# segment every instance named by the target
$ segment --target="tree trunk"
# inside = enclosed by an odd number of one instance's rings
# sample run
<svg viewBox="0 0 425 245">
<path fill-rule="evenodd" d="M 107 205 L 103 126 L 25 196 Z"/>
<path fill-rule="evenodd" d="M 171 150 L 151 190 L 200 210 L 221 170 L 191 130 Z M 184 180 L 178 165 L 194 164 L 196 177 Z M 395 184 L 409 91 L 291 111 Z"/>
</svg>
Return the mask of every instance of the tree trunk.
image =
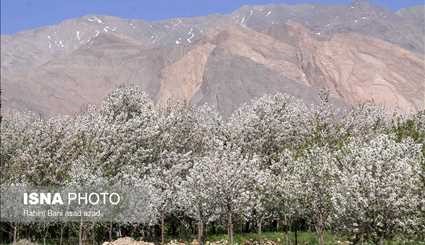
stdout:
<svg viewBox="0 0 425 245">
<path fill-rule="evenodd" d="M 18 228 L 16 223 L 14 223 L 14 227 L 13 238 L 13 244 L 16 244 L 17 242 Z"/>
<path fill-rule="evenodd" d="M 62 245 L 63 243 L 63 235 L 66 223 L 62 223 L 61 225 L 60 232 L 60 239 L 59 244 Z"/>
<path fill-rule="evenodd" d="M 108 235 L 109 233 L 109 242 L 112 242 L 113 237 L 112 239 L 112 233 L 113 227 L 112 220 L 109 224 Z"/>
<path fill-rule="evenodd" d="M 79 245 L 83 245 L 83 223 L 82 216 L 80 220 L 79 231 Z"/>
<path fill-rule="evenodd" d="M 161 213 L 161 244 L 164 245 L 165 243 L 165 218 L 163 213 Z"/>
<path fill-rule="evenodd" d="M 141 234 L 141 239 L 144 240 L 146 239 L 145 229 L 143 225 L 142 227 Z"/>
<path fill-rule="evenodd" d="M 276 221 L 276 225 L 275 229 L 276 227 L 276 232 L 279 232 L 279 225 L 280 221 L 278 218 Z"/>
<path fill-rule="evenodd" d="M 233 225 L 232 214 L 230 211 L 228 214 L 228 233 L 229 243 L 232 244 L 233 244 L 234 239 L 233 234 Z"/>
<path fill-rule="evenodd" d="M 46 223 L 43 223 L 44 236 L 43 237 L 43 244 L 46 245 L 46 239 L 48 231 L 46 227 Z"/>
<path fill-rule="evenodd" d="M 290 240 L 289 234 L 288 230 L 286 230 L 284 231 L 285 235 L 285 239 L 284 237 L 285 244 L 290 244 L 291 243 Z"/>
<path fill-rule="evenodd" d="M 297 229 L 296 228 L 294 232 L 295 238 L 295 245 L 298 245 L 297 233 Z"/>
<path fill-rule="evenodd" d="M 80 228 L 78 232 L 78 243 L 79 245 L 83 245 L 83 218 L 81 218 L 80 223 Z"/>
<path fill-rule="evenodd" d="M 325 244 L 324 241 L 324 235 L 322 230 L 319 235 L 319 245 L 324 245 Z"/>
<path fill-rule="evenodd" d="M 96 240 L 95 225 L 97 223 L 93 222 L 92 225 L 92 230 L 91 228 L 92 236 L 92 244 L 96 244 Z"/>
<path fill-rule="evenodd" d="M 258 234 L 262 234 L 262 218 L 260 218 L 258 222 Z"/>
<path fill-rule="evenodd" d="M 285 215 L 284 214 L 283 227 L 285 236 L 284 241 L 285 239 L 285 244 L 290 244 L 290 240 L 289 233 L 290 228 L 288 222 L 287 216 Z M 279 226 L 279 219 L 278 222 L 277 226 Z M 277 228 L 276 232 L 280 231 Z"/>
<path fill-rule="evenodd" d="M 291 244 L 291 240 L 290 239 L 288 230 L 286 230 L 285 233 L 285 240 L 284 238 L 285 243 L 283 244 L 286 244 L 290 245 Z"/>
<path fill-rule="evenodd" d="M 204 225 L 202 220 L 199 220 L 198 223 L 198 241 L 200 245 L 203 245 L 204 243 Z"/>
<path fill-rule="evenodd" d="M 316 224 L 315 226 L 316 232 L 318 236 L 319 240 L 319 245 L 324 245 L 324 228 L 325 226 L 323 220 L 324 220 L 322 215 L 319 215 L 319 219 L 318 219 Z"/>
<path fill-rule="evenodd" d="M 380 245 L 384 245 L 384 238 L 385 237 L 381 236 L 378 243 Z"/>
</svg>

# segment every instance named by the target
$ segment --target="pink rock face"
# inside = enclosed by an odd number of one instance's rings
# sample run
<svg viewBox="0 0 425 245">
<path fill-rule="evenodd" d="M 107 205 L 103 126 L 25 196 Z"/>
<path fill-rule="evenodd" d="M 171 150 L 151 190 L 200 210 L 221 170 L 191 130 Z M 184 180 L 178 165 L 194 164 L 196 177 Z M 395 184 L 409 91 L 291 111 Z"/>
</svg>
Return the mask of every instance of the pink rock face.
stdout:
<svg viewBox="0 0 425 245">
<path fill-rule="evenodd" d="M 292 24 L 294 34 L 298 39 L 302 67 L 308 77 L 309 84 L 323 85 L 340 96 L 343 100 L 349 104 L 372 102 L 383 105 L 390 109 L 405 111 L 415 111 L 423 109 L 425 105 L 425 61 L 416 54 L 384 41 L 358 34 L 350 33 L 333 35 L 330 40 L 320 41 L 312 37 L 308 30 L 299 25 Z"/>
</svg>

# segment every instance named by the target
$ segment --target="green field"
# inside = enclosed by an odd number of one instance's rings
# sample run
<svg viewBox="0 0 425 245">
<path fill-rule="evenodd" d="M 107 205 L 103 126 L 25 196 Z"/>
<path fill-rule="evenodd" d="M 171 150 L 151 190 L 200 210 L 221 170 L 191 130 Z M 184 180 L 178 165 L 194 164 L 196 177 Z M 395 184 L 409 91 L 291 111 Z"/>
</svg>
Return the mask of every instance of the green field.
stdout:
<svg viewBox="0 0 425 245">
<path fill-rule="evenodd" d="M 264 232 L 261 234 L 255 233 L 235 234 L 235 244 L 286 244 L 295 245 L 295 232 L 290 232 L 286 234 L 279 232 Z M 309 232 L 297 232 L 297 245 L 311 245 L 318 244 L 317 239 L 315 233 Z M 347 245 L 353 243 L 349 243 L 347 237 L 341 236 L 337 236 L 327 233 L 325 236 L 325 240 L 326 244 L 334 244 Z M 425 241 L 417 241 L 395 240 L 390 241 L 386 241 L 385 244 L 388 245 L 396 245 L 400 244 L 407 245 L 418 245 L 425 244 Z M 227 234 L 221 234 L 219 235 L 212 235 L 208 236 L 207 241 L 216 244 L 225 244 L 224 240 L 227 241 Z M 184 242 L 186 244 L 192 244 L 192 240 L 183 240 L 176 238 L 172 238 L 170 237 L 166 240 L 171 241 L 178 241 L 180 245 Z M 78 239 L 76 239 L 65 241 L 64 245 L 65 244 L 78 244 Z M 58 240 L 47 240 L 45 244 L 58 244 Z M 36 244 L 43 244 L 43 241 L 40 241 Z M 88 242 L 84 244 L 91 244 L 91 242 Z M 363 243 L 366 244 L 374 244 L 372 243 Z M 102 245 L 102 242 L 97 243 Z M 6 243 L 0 243 L 2 245 Z M 23 245 L 26 243 L 21 243 Z"/>
<path fill-rule="evenodd" d="M 271 241 L 275 242 L 279 244 L 295 244 L 295 234 L 292 232 L 288 233 L 288 235 L 278 232 L 265 232 L 261 234 L 256 233 L 238 234 L 235 235 L 235 241 L 239 244 L 244 244 L 249 243 L 255 241 L 262 242 L 267 241 Z M 315 234 L 310 232 L 297 232 L 297 238 L 298 244 L 317 244 L 317 240 Z M 326 233 L 325 240 L 330 244 L 337 244 L 337 241 L 342 241 L 345 239 L 336 237 Z M 222 235 L 213 235 L 208 237 L 207 241 L 213 241 L 226 240 L 228 236 L 224 234 Z M 288 239 L 289 243 L 285 241 Z"/>
<path fill-rule="evenodd" d="M 292 232 L 288 233 L 287 238 L 285 238 L 286 234 L 278 232 L 265 232 L 261 234 L 256 233 L 240 234 L 235 234 L 235 241 L 239 244 L 250 244 L 255 241 L 259 242 L 270 241 L 276 242 L 278 244 L 295 244 L 295 234 Z M 319 244 L 318 243 L 315 233 L 309 232 L 297 232 L 297 240 L 298 244 L 307 245 Z M 326 232 L 325 239 L 326 244 L 349 244 L 347 237 L 341 236 L 336 236 Z M 425 244 L 425 242 L 415 241 L 388 241 L 385 243 L 389 245 L 404 244 L 409 244 L 414 245 Z M 222 235 L 217 235 L 209 236 L 207 240 L 212 241 L 226 240 L 227 236 L 224 234 Z"/>
</svg>

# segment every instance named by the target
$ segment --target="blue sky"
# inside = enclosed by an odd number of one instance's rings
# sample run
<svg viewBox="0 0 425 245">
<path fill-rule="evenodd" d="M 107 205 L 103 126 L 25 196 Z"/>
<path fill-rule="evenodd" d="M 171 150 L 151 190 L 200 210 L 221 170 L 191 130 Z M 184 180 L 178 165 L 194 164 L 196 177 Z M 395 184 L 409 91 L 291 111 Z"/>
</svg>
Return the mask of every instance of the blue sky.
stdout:
<svg viewBox="0 0 425 245">
<path fill-rule="evenodd" d="M 352 0 L 243 0 L 1 0 L 1 34 L 12 34 L 24 30 L 46 25 L 55 24 L 65 19 L 78 17 L 89 14 L 110 15 L 128 18 L 135 18 L 149 20 L 156 20 L 177 17 L 186 17 L 204 15 L 215 13 L 228 13 L 246 4 L 289 3 L 287 4 L 306 3 L 339 4 L 348 4 Z M 423 4 L 425 0 L 372 0 L 373 3 L 395 10 L 404 7 Z"/>
</svg>

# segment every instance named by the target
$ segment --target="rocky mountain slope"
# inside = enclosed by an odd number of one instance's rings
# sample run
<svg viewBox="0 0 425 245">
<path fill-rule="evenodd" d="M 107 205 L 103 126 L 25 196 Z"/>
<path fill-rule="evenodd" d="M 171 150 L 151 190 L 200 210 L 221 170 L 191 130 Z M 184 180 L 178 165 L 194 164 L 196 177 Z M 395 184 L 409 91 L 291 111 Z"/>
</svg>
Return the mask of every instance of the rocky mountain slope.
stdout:
<svg viewBox="0 0 425 245">
<path fill-rule="evenodd" d="M 86 16 L 76 19 L 67 20 L 57 25 L 31 30 L 8 36 L 1 36 L 1 83 L 3 108 L 28 109 L 44 114 L 60 113 L 69 114 L 75 113 L 88 104 L 96 104 L 115 87 L 125 84 L 136 84 L 143 87 L 159 104 L 171 98 L 183 99 L 196 104 L 208 103 L 215 106 L 226 115 L 230 114 L 236 107 L 252 98 L 268 93 L 283 92 L 302 98 L 308 103 L 317 103 L 317 91 L 322 88 L 329 89 L 335 100 L 349 105 L 370 101 L 403 111 L 416 111 L 425 108 L 425 19 L 423 6 L 400 10 L 396 13 L 370 4 L 366 1 L 353 1 L 352 5 L 279 5 L 245 6 L 228 15 L 215 15 L 192 18 L 180 18 L 156 22 L 123 19 L 107 16 Z"/>
</svg>

